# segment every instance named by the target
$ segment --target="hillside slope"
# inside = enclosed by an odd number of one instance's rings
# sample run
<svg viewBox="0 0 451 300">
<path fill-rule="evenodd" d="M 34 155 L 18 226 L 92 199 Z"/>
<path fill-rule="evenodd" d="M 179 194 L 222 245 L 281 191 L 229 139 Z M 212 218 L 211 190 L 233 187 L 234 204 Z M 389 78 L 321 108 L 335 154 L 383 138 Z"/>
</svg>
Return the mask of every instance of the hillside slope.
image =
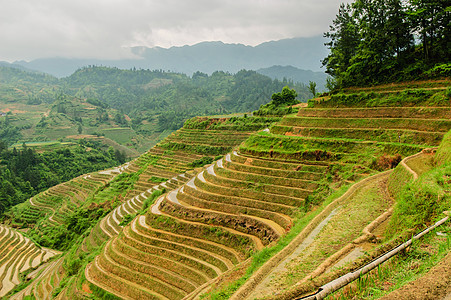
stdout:
<svg viewBox="0 0 451 300">
<path fill-rule="evenodd" d="M 224 276 L 230 276 L 234 265 L 242 265 L 241 260 L 249 255 L 230 237 L 246 238 L 245 248 L 259 250 L 272 245 L 302 218 L 304 209 L 309 209 L 311 204 L 305 204 L 305 198 L 316 204 L 329 188 L 365 177 L 391 165 L 397 158 L 415 154 L 425 147 L 437 145 L 451 126 L 449 119 L 450 111 L 449 107 L 435 108 L 435 118 L 427 122 L 416 122 L 428 116 L 429 110 L 418 108 L 414 114 L 408 106 L 388 113 L 381 109 L 383 116 L 378 119 L 378 128 L 387 132 L 401 129 L 403 141 L 392 139 L 379 140 L 371 131 L 372 124 L 365 121 L 371 116 L 378 117 L 381 113 L 378 108 L 371 109 L 361 108 L 350 114 L 348 110 L 327 109 L 326 114 L 337 122 L 344 138 L 337 138 L 336 132 L 328 134 L 317 130 L 331 125 L 315 114 L 324 113 L 324 109 L 301 109 L 297 116 L 287 116 L 271 128 L 271 133 L 261 132 L 250 136 L 239 148 L 200 172 L 184 185 L 158 198 L 146 216 L 141 216 L 134 220 L 116 240 L 106 246 L 103 253 L 88 267 L 86 275 L 89 281 L 121 297 L 142 298 L 163 296 L 169 298 L 194 297 L 208 290 L 208 286 Z M 354 221 L 349 224 L 354 230 L 341 238 L 337 246 L 320 255 L 314 251 L 322 251 L 319 245 L 330 243 L 325 236 L 312 246 L 311 257 L 315 257 L 318 264 L 324 261 L 343 258 L 354 250 L 358 251 L 355 257 L 360 257 L 363 250 L 377 249 L 369 240 L 370 235 L 360 239 L 365 248 L 345 246 L 356 239 L 364 228 L 394 203 L 388 195 L 382 198 L 374 197 L 374 202 L 362 202 L 368 193 L 378 195 L 379 185 L 387 183 L 386 175 L 373 184 L 374 191 L 366 190 L 372 187 L 365 185 L 362 196 L 344 200 L 339 212 L 329 221 L 331 225 L 323 230 L 339 230 L 337 226 L 354 214 L 363 214 L 366 218 L 359 218 L 359 226 Z M 207 226 L 226 236 L 220 241 L 209 235 L 202 235 L 202 243 L 214 243 L 214 248 L 194 244 L 192 239 L 182 238 L 184 234 L 190 236 L 190 230 L 184 229 L 181 237 L 179 229 L 188 227 L 197 232 L 192 226 Z M 176 284 L 170 276 L 183 272 L 177 262 L 182 262 L 206 277 L 202 282 L 189 284 L 183 281 Z M 166 266 L 168 259 L 174 266 L 167 270 L 168 274 L 155 273 L 134 265 L 137 258 L 144 258 L 142 250 L 150 256 L 144 260 L 156 268 Z M 292 270 L 295 274 L 275 276 L 295 280 L 304 274 L 315 271 L 315 263 L 307 262 L 309 267 L 306 271 Z M 306 134 L 293 132 L 293 127 L 300 127 L 310 132 Z M 231 248 L 225 249 L 217 242 L 224 243 L 224 239 Z M 269 295 L 274 293 L 274 283 L 270 283 Z M 278 284 L 280 289 L 284 284 L 293 285 L 293 281 Z M 191 275 L 185 279 L 193 280 L 200 275 Z M 166 243 L 161 240 L 163 232 L 166 237 Z M 118 285 L 119 278 L 127 279 Z M 359 135 L 351 135 L 360 129 Z M 353 200 L 361 206 L 359 210 Z M 135 260 L 132 265 L 131 252 Z M 371 207 L 373 214 L 367 214 Z M 330 182 L 322 179 L 329 177 Z M 172 234 L 168 243 L 168 234 Z M 235 258 L 229 252 L 235 252 Z M 358 118 L 365 114 L 365 119 Z"/>
<path fill-rule="evenodd" d="M 275 80 L 254 71 L 241 70 L 235 74 L 217 71 L 210 75 L 198 72 L 188 76 L 183 74 L 158 70 L 131 69 L 125 70 L 97 66 L 83 67 L 67 77 L 60 79 L 44 74 L 0 66 L 0 139 L 11 145 L 18 146 L 25 142 L 31 145 L 37 142 L 48 142 L 55 146 L 64 147 L 64 142 L 72 142 L 82 139 L 97 140 L 107 149 L 111 146 L 116 150 L 125 153 L 127 157 L 134 158 L 146 151 L 172 132 L 182 127 L 187 119 L 201 115 L 212 115 L 249 112 L 266 103 L 273 93 L 288 85 L 295 87 L 298 93 L 298 99 L 306 101 L 310 94 L 305 85 L 285 80 Z"/>
<path fill-rule="evenodd" d="M 450 208 L 450 197 L 445 193 L 447 181 L 434 181 L 448 173 L 448 147 L 441 140 L 448 140 L 451 127 L 451 105 L 446 83 L 429 92 L 417 87 L 393 87 L 356 94 L 350 92 L 311 101 L 308 107 L 295 108 L 296 113 L 283 117 L 195 118 L 186 122 L 184 127 L 168 137 L 145 154 L 120 168 L 83 176 L 30 200 L 28 208 L 37 208 L 44 213 L 44 217 L 31 212 L 22 215 L 44 219 L 29 232 L 49 232 L 49 238 L 56 235 L 49 230 L 62 223 L 73 232 L 72 242 L 67 243 L 62 259 L 45 270 L 39 280 L 31 283 L 27 292 L 41 298 L 52 290 L 56 299 L 114 298 L 137 299 L 253 298 L 271 298 L 288 299 L 313 292 L 321 285 L 370 260 L 413 232 L 437 219 L 442 211 Z M 431 208 L 424 212 L 419 202 L 414 210 L 405 205 L 407 192 L 402 187 L 410 181 L 420 188 L 428 182 L 431 187 Z M 60 203 L 45 200 L 60 192 L 60 188 L 67 194 Z M 423 151 L 440 145 L 436 160 L 446 169 L 435 169 L 433 150 Z M 415 181 L 415 175 L 428 174 L 428 169 L 437 172 Z M 13 299 L 22 299 L 24 292 L 19 292 Z"/>
</svg>

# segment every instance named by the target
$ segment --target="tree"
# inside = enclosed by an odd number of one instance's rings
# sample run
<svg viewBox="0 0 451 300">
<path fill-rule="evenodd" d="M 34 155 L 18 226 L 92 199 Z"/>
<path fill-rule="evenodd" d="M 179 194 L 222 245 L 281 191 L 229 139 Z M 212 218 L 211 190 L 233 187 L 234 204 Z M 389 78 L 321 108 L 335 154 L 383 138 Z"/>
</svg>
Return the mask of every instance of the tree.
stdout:
<svg viewBox="0 0 451 300">
<path fill-rule="evenodd" d="M 387 15 L 386 32 L 389 37 L 389 44 L 387 45 L 390 50 L 391 54 L 396 60 L 398 66 L 403 67 L 404 61 L 407 57 L 406 56 L 412 52 L 414 48 L 414 36 L 413 38 L 411 23 L 408 17 L 407 7 L 402 0 L 387 0 Z"/>
<path fill-rule="evenodd" d="M 412 22 L 414 29 L 421 37 L 421 44 L 424 61 L 429 64 L 441 61 L 441 60 L 450 62 L 451 56 L 451 52 L 449 49 L 449 41 L 451 34 L 451 5 L 449 0 L 410 0 L 411 4 L 410 8 L 411 8 L 410 14 L 412 18 Z"/>
<path fill-rule="evenodd" d="M 340 88 L 353 85 L 358 86 L 388 82 L 395 80 L 411 80 L 426 75 L 428 70 L 432 68 L 437 64 L 449 64 L 451 57 L 449 38 L 451 34 L 451 11 L 450 0 L 356 0 L 350 5 L 342 4 L 330 30 L 323 35 L 331 41 L 325 44 L 330 49 L 330 53 L 322 62 L 326 68 L 326 72 L 333 77 L 336 87 Z M 420 44 L 415 45 L 414 35 L 419 37 Z M 422 53 L 422 57 L 416 55 Z"/>
<path fill-rule="evenodd" d="M 296 104 L 298 103 L 297 99 L 296 101 L 297 93 L 294 89 L 290 89 L 287 85 L 282 90 L 282 91 L 278 93 L 274 93 L 271 98 L 272 98 L 272 102 L 275 106 L 290 105 Z"/>
<path fill-rule="evenodd" d="M 79 124 L 78 127 L 78 133 L 81 134 L 83 129 L 81 124 Z"/>
<path fill-rule="evenodd" d="M 126 155 L 125 152 L 121 151 L 120 152 L 117 148 L 114 153 L 116 160 L 120 162 L 121 164 L 125 163 L 126 159 Z"/>
<path fill-rule="evenodd" d="M 350 4 L 341 4 L 335 20 L 333 20 L 333 25 L 330 26 L 330 31 L 325 33 L 324 37 L 329 38 L 330 42 L 324 44 L 330 49 L 330 54 L 322 61 L 322 65 L 326 67 L 326 73 L 337 79 L 337 85 L 342 86 L 341 79 L 343 75 L 349 67 L 351 63 L 350 62 L 352 58 L 356 53 L 360 40 L 357 23 L 353 16 L 353 10 Z"/>
<path fill-rule="evenodd" d="M 313 95 L 314 98 L 316 94 L 316 82 L 309 81 L 309 87 L 308 85 L 309 90 Z"/>
</svg>

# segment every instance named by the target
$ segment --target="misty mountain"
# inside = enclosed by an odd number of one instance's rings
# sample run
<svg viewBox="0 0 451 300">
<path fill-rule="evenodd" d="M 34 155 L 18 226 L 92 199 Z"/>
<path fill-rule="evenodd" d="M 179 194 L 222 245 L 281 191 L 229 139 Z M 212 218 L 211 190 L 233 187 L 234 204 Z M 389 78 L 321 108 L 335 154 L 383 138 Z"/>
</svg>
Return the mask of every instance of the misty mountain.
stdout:
<svg viewBox="0 0 451 300">
<path fill-rule="evenodd" d="M 123 69 L 138 68 L 156 70 L 168 70 L 183 73 L 190 75 L 197 71 L 210 74 L 218 70 L 235 73 L 242 69 L 253 70 L 268 68 L 275 65 L 288 65 L 305 70 L 320 71 L 321 61 L 327 54 L 327 49 L 324 45 L 324 37 L 318 36 L 309 38 L 297 38 L 266 42 L 256 46 L 247 46 L 240 44 L 226 44 L 222 42 L 204 42 L 189 46 L 165 48 L 157 47 L 152 48 L 144 47 L 132 47 L 131 51 L 138 58 L 134 59 L 114 60 L 84 59 L 58 58 L 49 58 L 37 59 L 29 62 L 21 61 L 13 63 L 32 69 L 48 73 L 58 77 L 68 76 L 78 69 L 88 65 L 94 65 L 116 67 Z"/>
<path fill-rule="evenodd" d="M 285 78 L 293 81 L 302 83 L 307 84 L 311 81 L 316 82 L 318 90 L 325 90 L 325 87 L 327 75 L 323 72 L 314 72 L 310 70 L 305 70 L 301 69 L 291 66 L 282 66 L 278 65 L 276 66 L 272 66 L 268 68 L 264 68 L 256 70 L 259 74 L 265 75 L 273 79 L 283 80 Z"/>
</svg>

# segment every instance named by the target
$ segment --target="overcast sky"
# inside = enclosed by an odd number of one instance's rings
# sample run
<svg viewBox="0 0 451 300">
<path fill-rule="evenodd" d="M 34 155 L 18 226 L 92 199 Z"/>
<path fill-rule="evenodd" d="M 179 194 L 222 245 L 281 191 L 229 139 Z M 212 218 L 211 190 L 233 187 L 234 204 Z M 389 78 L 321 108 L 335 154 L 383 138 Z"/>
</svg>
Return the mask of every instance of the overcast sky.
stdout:
<svg viewBox="0 0 451 300">
<path fill-rule="evenodd" d="M 29 60 L 46 57 L 95 58 L 113 59 L 130 57 L 129 46 L 165 47 L 189 45 L 204 41 L 222 41 L 226 43 L 240 43 L 253 46 L 266 41 L 297 37 L 308 37 L 321 34 L 327 31 L 338 10 L 339 4 L 344 0 L 152 0 L 0 0 L 0 61 Z"/>
</svg>

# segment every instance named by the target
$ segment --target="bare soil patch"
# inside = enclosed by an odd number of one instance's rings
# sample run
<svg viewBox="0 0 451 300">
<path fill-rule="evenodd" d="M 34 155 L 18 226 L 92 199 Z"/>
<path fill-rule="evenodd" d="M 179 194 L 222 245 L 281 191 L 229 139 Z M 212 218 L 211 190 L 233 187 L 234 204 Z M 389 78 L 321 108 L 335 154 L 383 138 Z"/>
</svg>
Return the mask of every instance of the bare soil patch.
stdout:
<svg viewBox="0 0 451 300">
<path fill-rule="evenodd" d="M 85 293 L 92 294 L 92 292 L 89 287 L 88 283 L 84 282 L 82 285 L 82 289 Z"/>
<path fill-rule="evenodd" d="M 79 135 L 71 135 L 66 137 L 66 138 L 77 139 L 89 138 L 94 139 L 103 139 L 99 137 L 94 135 L 85 134 L 81 134 Z"/>
<path fill-rule="evenodd" d="M 292 106 L 294 107 L 307 107 L 308 105 L 308 103 L 300 103 L 298 104 Z"/>
</svg>

